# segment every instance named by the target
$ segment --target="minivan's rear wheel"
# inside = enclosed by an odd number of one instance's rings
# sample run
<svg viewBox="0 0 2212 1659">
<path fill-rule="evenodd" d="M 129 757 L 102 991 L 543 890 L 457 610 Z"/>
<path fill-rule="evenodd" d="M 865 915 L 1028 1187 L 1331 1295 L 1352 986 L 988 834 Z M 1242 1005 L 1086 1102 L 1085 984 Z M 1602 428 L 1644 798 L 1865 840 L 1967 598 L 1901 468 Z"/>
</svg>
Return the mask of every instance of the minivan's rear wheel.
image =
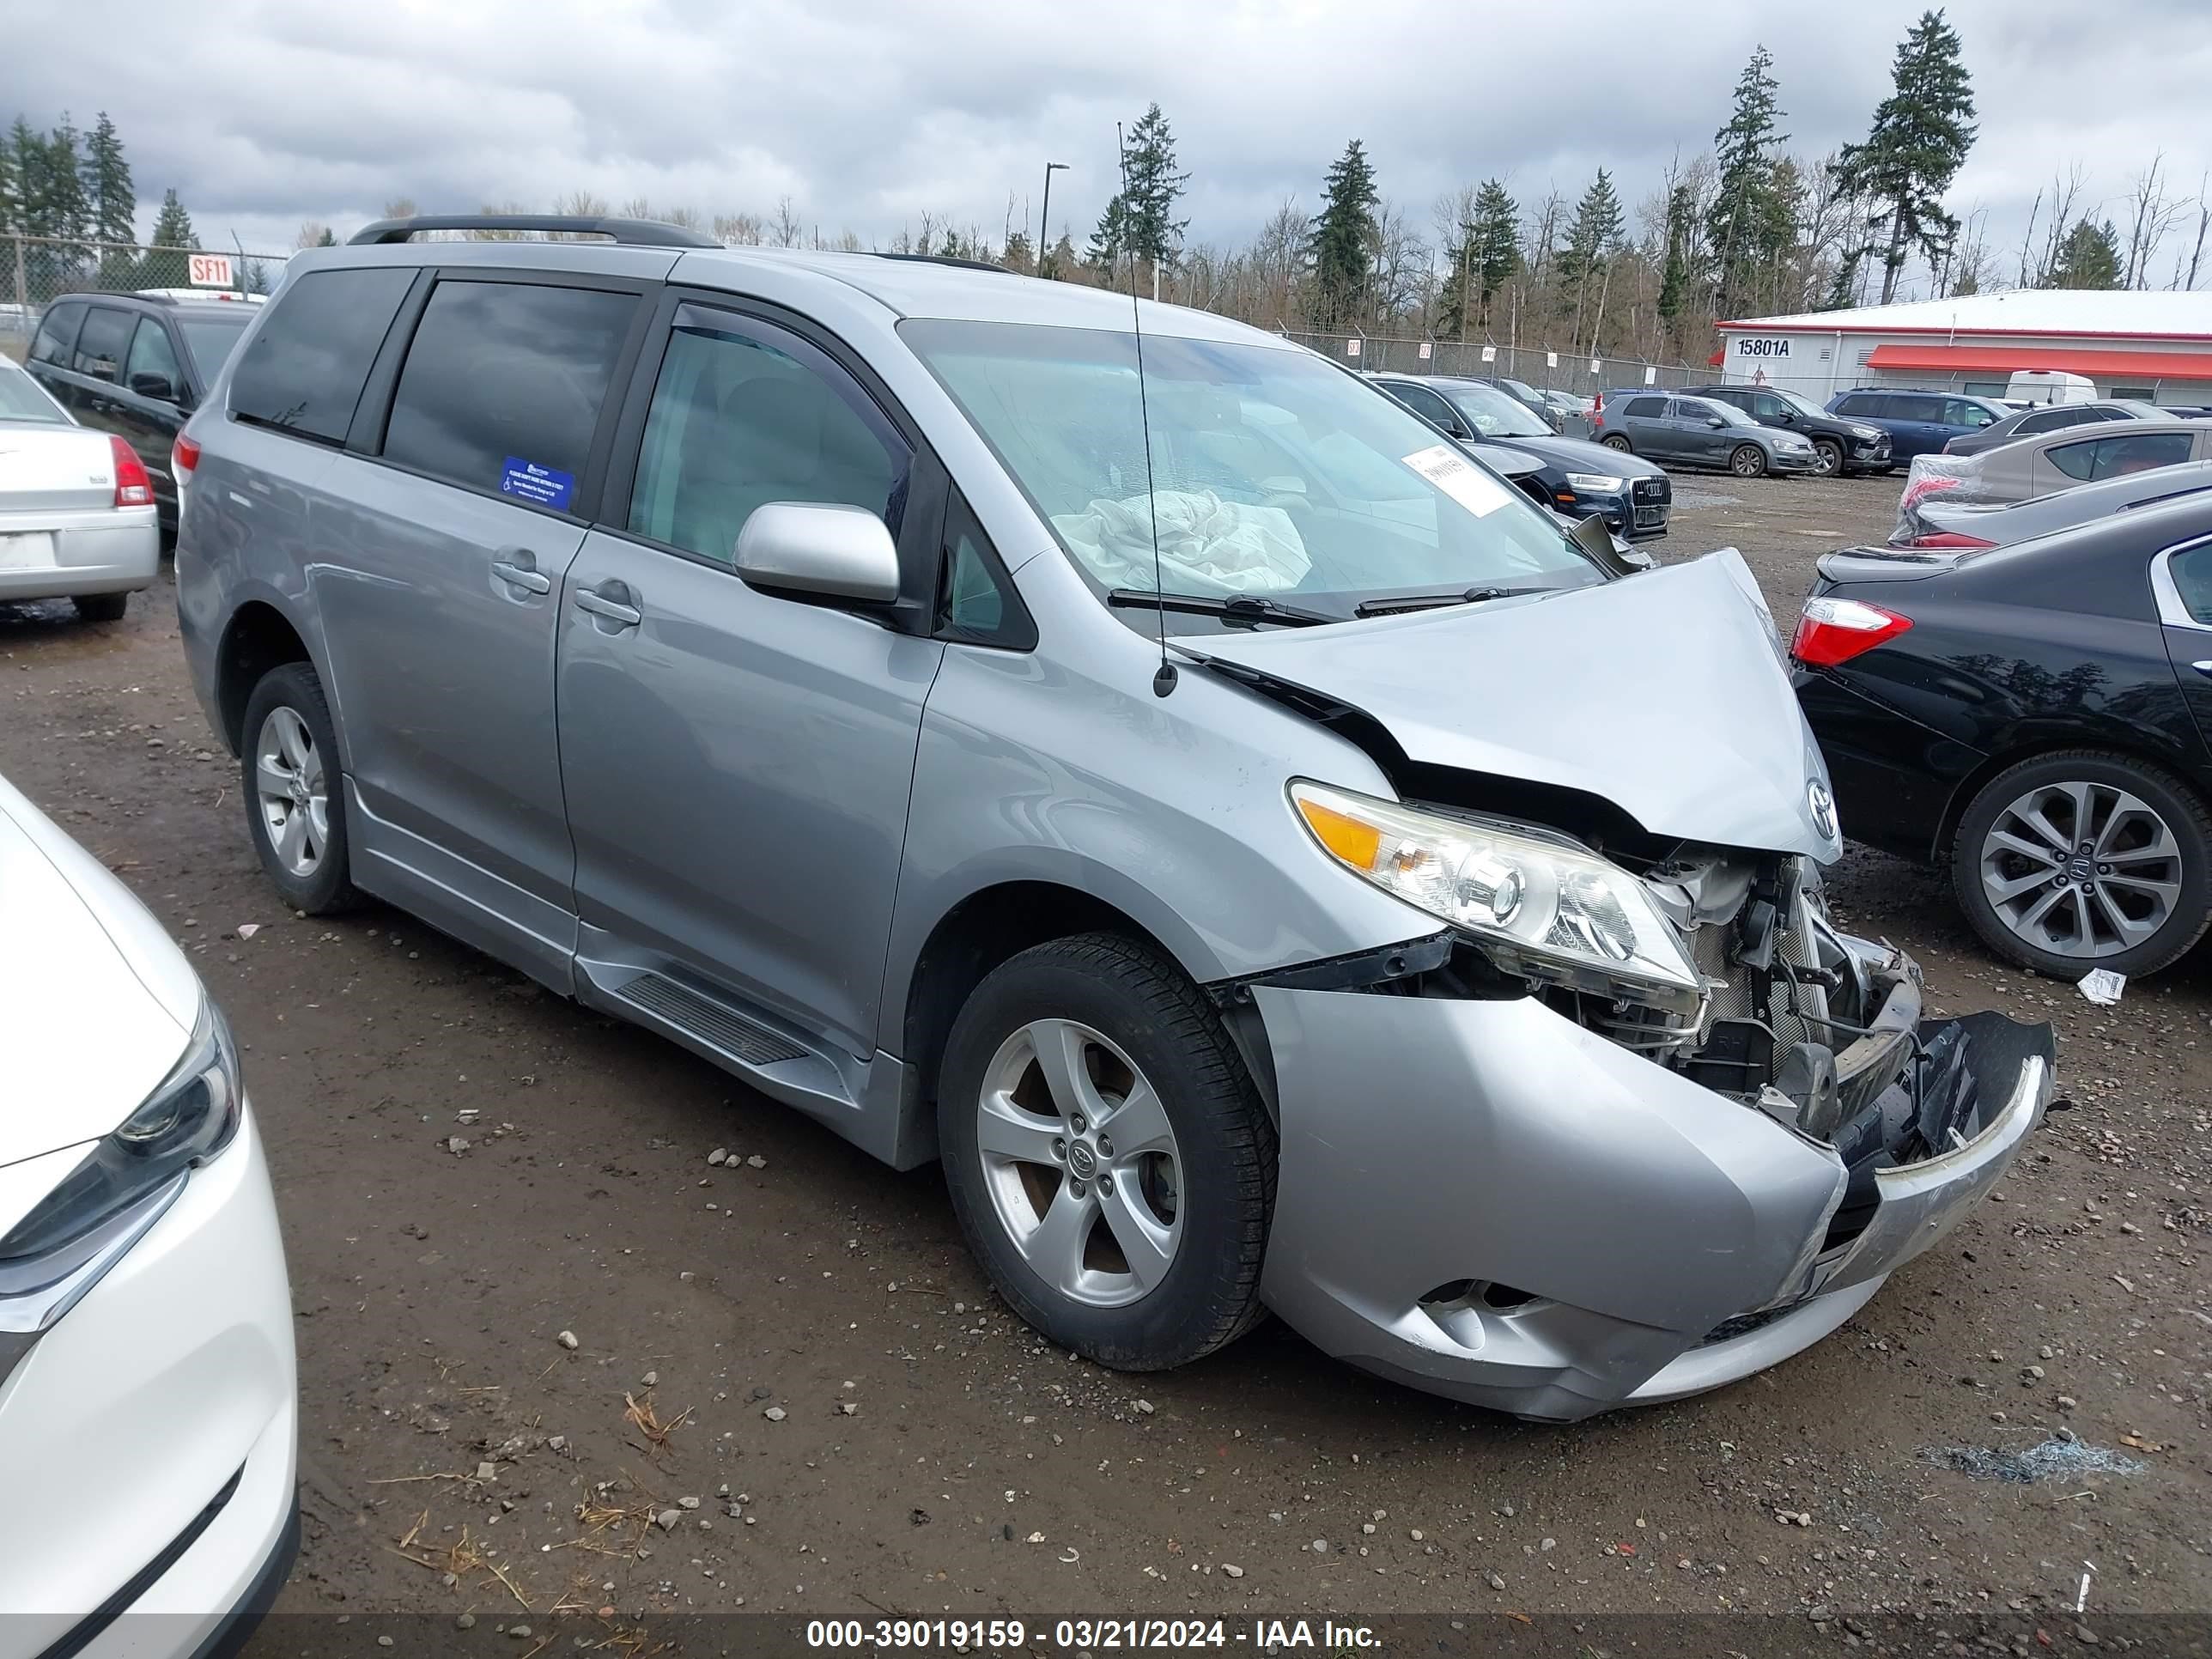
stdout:
<svg viewBox="0 0 2212 1659">
<path fill-rule="evenodd" d="M 1628 438 L 1623 434 L 1614 434 L 1604 437 L 1601 441 L 1604 446 L 1621 453 L 1630 453 L 1632 447 Z"/>
<path fill-rule="evenodd" d="M 2167 966 L 2191 948 L 2212 921 L 2212 818 L 2186 787 L 2156 767 L 2087 751 L 2064 751 L 2011 767 L 1985 785 L 1962 815 L 1954 849 L 1954 885 L 1968 920 L 1993 951 L 2014 962 L 2053 977 L 2077 980 L 2094 968 L 2140 975 Z"/>
<path fill-rule="evenodd" d="M 309 664 L 295 662 L 273 668 L 256 686 L 246 709 L 241 766 L 251 833 L 265 872 L 289 903 L 307 915 L 324 915 L 348 908 L 359 901 L 349 878 L 344 809 L 334 728 L 319 683 Z"/>
<path fill-rule="evenodd" d="M 1203 1356 L 1239 1335 L 1261 1316 L 1257 1292 L 1275 1185 L 1276 1133 L 1244 1065 L 1215 1012 L 1191 981 L 1150 948 L 1116 935 L 1092 934 L 1048 942 L 1018 955 L 984 979 L 956 1019 L 938 1090 L 940 1148 L 955 1210 L 969 1242 L 1001 1296 L 1026 1321 L 1055 1341 L 1102 1364 L 1131 1370 L 1166 1368 Z"/>
<path fill-rule="evenodd" d="M 1736 477 L 1754 477 L 1763 475 L 1768 470 L 1765 451 L 1754 444 L 1746 443 L 1737 446 L 1729 456 L 1729 469 Z"/>
<path fill-rule="evenodd" d="M 1834 439 L 1823 437 L 1812 441 L 1815 456 L 1814 475 L 1820 477 L 1834 477 L 1841 471 L 1844 461 L 1844 453 L 1841 444 Z"/>
</svg>

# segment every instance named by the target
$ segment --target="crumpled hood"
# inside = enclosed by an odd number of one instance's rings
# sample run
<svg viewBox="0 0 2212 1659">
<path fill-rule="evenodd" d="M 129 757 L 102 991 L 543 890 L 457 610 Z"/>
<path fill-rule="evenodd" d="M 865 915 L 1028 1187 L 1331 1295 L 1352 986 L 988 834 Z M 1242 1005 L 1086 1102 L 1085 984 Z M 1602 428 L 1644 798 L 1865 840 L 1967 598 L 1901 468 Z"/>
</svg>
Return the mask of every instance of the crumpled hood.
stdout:
<svg viewBox="0 0 2212 1659">
<path fill-rule="evenodd" d="M 196 978 L 173 942 L 120 882 L 61 832 L 4 780 L 0 780 L 0 1167 L 108 1134 L 147 1098 L 183 1056 L 200 998 Z"/>
<path fill-rule="evenodd" d="M 1385 726 L 1413 761 L 1573 788 L 1609 800 L 1655 834 L 1741 848 L 1802 854 L 1828 863 L 1841 854 L 1840 837 L 1819 822 L 1815 797 L 1834 819 L 1825 765 L 1790 686 L 1768 611 L 1740 554 L 1731 550 L 1595 586 L 1329 627 L 1186 638 L 1177 643 L 1194 654 L 1234 663 L 1359 709 Z"/>
</svg>

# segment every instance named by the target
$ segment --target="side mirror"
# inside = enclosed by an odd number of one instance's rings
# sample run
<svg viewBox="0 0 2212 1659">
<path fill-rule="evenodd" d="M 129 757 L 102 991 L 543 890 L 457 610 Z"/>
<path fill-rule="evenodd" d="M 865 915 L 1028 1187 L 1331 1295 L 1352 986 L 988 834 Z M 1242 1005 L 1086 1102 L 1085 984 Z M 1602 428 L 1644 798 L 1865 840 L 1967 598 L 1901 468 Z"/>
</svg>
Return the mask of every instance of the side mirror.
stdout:
<svg viewBox="0 0 2212 1659">
<path fill-rule="evenodd" d="M 129 387 L 135 394 L 155 400 L 172 403 L 179 402 L 178 392 L 167 376 L 155 373 L 142 372 L 130 376 Z"/>
<path fill-rule="evenodd" d="M 1706 417 L 1705 424 L 1710 429 L 1723 429 L 1728 423 L 1723 418 L 1717 416 Z"/>
<path fill-rule="evenodd" d="M 1782 422 L 1786 424 L 1794 424 L 1797 417 L 1794 410 L 1785 408 L 1780 411 L 1779 417 Z"/>
<path fill-rule="evenodd" d="M 782 501 L 763 504 L 747 517 L 734 546 L 736 573 L 750 585 L 767 592 L 814 596 L 872 605 L 890 605 L 900 598 L 900 572 L 896 548 L 881 517 L 868 509 L 848 505 Z"/>
</svg>

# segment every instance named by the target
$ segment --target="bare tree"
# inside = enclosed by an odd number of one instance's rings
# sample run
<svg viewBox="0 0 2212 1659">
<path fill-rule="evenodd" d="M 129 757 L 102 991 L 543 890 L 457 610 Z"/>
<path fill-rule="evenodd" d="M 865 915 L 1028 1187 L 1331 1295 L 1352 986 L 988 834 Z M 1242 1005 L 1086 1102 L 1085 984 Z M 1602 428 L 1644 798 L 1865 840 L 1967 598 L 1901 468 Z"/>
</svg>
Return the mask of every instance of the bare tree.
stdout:
<svg viewBox="0 0 2212 1659">
<path fill-rule="evenodd" d="M 419 210 L 413 198 L 402 196 L 387 201 L 382 209 L 382 216 L 390 219 L 403 219 L 416 216 Z"/>
<path fill-rule="evenodd" d="M 2072 226 L 2075 209 L 2087 179 L 2081 162 L 2071 161 L 2063 174 L 2057 172 L 2048 190 L 2039 190 L 2032 205 L 2021 244 L 2018 287 L 2043 287 L 2057 265 L 2060 246 Z M 2035 251 L 2035 225 L 2047 201 L 2049 214 L 2039 252 Z"/>
<path fill-rule="evenodd" d="M 710 234 L 725 246 L 758 246 L 764 240 L 764 226 L 759 216 L 748 213 L 717 214 L 710 221 Z"/>
<path fill-rule="evenodd" d="M 799 245 L 802 226 L 794 210 L 791 197 L 787 193 L 780 198 L 770 238 L 775 246 L 787 248 Z"/>
<path fill-rule="evenodd" d="M 2201 176 L 2199 191 L 2196 200 L 2198 224 L 2187 269 L 2186 280 L 2179 285 L 2192 291 L 2197 285 L 2209 225 L 2212 227 L 2212 194 L 2208 194 L 2207 185 L 2212 175 Z"/>
<path fill-rule="evenodd" d="M 295 248 L 302 250 L 323 245 L 325 237 L 330 234 L 328 227 L 320 222 L 307 221 L 300 226 L 295 239 Z"/>
<path fill-rule="evenodd" d="M 2127 199 L 2131 205 L 2130 230 L 2124 264 L 2123 287 L 2148 288 L 2150 263 L 2160 244 L 2185 217 L 2190 204 L 2187 201 L 2169 199 L 2160 174 L 2164 158 L 2162 150 L 2155 152 L 2147 168 L 2134 177 Z"/>
</svg>

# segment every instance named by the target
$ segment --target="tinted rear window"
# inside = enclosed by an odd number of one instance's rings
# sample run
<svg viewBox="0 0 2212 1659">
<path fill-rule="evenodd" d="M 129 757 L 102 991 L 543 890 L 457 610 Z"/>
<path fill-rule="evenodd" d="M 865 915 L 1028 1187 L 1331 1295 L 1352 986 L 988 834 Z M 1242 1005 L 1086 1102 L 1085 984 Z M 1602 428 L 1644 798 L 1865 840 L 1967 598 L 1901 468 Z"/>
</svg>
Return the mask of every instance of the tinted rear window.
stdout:
<svg viewBox="0 0 2212 1659">
<path fill-rule="evenodd" d="M 117 382 L 137 319 L 136 314 L 106 307 L 92 307 L 77 340 L 73 362 L 76 373 L 104 381 Z"/>
<path fill-rule="evenodd" d="M 343 443 L 374 360 L 416 274 L 410 267 L 380 267 L 310 272 L 291 281 L 275 301 L 232 377 L 228 406 L 234 416 L 331 443 Z"/>
<path fill-rule="evenodd" d="M 1625 416 L 1642 418 L 1662 418 L 1665 412 L 1665 399 L 1653 397 L 1635 398 L 1628 403 L 1623 412 Z"/>
<path fill-rule="evenodd" d="M 544 505 L 565 508 L 584 465 L 615 364 L 638 301 L 632 295 L 524 283 L 442 282 L 430 297 L 396 388 L 383 453 L 387 460 L 479 489 L 518 495 Z M 514 488 L 507 483 L 511 472 L 522 473 Z"/>
<path fill-rule="evenodd" d="M 85 311 L 82 305 L 56 305 L 49 309 L 40 325 L 29 353 L 30 361 L 64 365 Z"/>
</svg>

